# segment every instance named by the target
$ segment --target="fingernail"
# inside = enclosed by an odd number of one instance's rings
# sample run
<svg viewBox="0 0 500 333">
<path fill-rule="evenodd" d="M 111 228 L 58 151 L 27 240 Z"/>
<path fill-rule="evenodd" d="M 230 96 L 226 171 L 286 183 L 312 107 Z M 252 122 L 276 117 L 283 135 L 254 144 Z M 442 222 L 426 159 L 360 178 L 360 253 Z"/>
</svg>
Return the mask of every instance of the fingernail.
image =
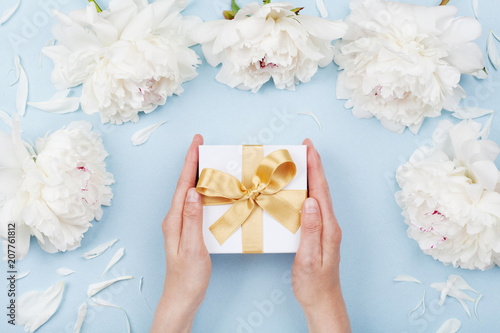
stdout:
<svg viewBox="0 0 500 333">
<path fill-rule="evenodd" d="M 186 201 L 189 202 L 197 202 L 200 200 L 200 196 L 198 192 L 197 192 L 195 188 L 192 188 L 188 190 L 187 197 Z"/>
<path fill-rule="evenodd" d="M 317 203 L 315 199 L 309 198 L 307 199 L 306 200 L 304 206 L 304 213 L 310 214 L 315 213 L 316 213 L 320 210 L 317 208 L 319 208 Z"/>
</svg>

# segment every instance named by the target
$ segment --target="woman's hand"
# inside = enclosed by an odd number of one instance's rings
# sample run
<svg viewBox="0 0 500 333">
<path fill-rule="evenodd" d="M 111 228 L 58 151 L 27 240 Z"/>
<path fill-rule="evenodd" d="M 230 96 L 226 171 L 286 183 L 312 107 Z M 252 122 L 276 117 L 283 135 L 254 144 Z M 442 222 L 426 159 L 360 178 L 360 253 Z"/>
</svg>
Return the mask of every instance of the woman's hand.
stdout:
<svg viewBox="0 0 500 333">
<path fill-rule="evenodd" d="M 310 333 L 316 333 L 351 332 L 350 323 L 341 290 L 339 272 L 341 231 L 334 214 L 330 192 L 319 155 L 311 141 L 308 139 L 303 142 L 307 145 L 308 161 L 308 174 L 309 196 L 304 203 L 302 211 L 300 244 L 294 261 L 292 273 L 292 283 L 295 296 L 303 308 L 308 324 Z"/>
<path fill-rule="evenodd" d="M 151 332 L 191 332 L 195 315 L 204 298 L 209 282 L 211 271 L 211 262 L 209 254 L 204 243 L 202 232 L 202 207 L 201 196 L 195 189 L 198 164 L 198 147 L 203 143 L 203 139 L 200 135 L 196 135 L 188 151 L 172 202 L 170 210 L 162 223 L 162 228 L 165 240 L 166 264 L 166 273 L 163 293 L 156 311 Z"/>
</svg>

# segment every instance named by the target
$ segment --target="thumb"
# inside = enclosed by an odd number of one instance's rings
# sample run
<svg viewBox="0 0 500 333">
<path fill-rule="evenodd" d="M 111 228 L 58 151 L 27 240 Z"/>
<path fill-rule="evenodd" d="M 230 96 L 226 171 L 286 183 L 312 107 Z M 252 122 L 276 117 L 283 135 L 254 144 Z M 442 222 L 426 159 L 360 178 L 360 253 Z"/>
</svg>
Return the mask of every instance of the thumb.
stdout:
<svg viewBox="0 0 500 333">
<path fill-rule="evenodd" d="M 308 198 L 304 201 L 301 218 L 301 231 L 299 247 L 297 253 L 305 263 L 312 264 L 318 263 L 321 264 L 322 252 L 321 244 L 322 224 L 321 214 L 319 206 L 317 202 L 314 198 Z"/>
<path fill-rule="evenodd" d="M 192 249 L 196 249 L 200 246 L 204 246 L 202 230 L 203 220 L 203 210 L 202 206 L 201 195 L 197 192 L 195 188 L 190 188 L 187 193 L 184 205 L 181 238 L 181 247 Z"/>
</svg>

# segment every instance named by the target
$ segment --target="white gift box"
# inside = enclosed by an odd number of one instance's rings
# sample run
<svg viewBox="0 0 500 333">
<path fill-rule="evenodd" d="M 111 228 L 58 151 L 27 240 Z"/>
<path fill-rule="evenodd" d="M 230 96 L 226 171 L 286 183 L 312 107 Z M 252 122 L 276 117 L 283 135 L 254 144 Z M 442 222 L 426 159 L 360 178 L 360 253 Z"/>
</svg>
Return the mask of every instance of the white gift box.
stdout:
<svg viewBox="0 0 500 333">
<path fill-rule="evenodd" d="M 199 174 L 205 168 L 212 168 L 229 174 L 242 181 L 242 158 L 243 146 L 239 145 L 203 145 L 199 147 Z M 295 253 L 298 248 L 300 237 L 300 229 L 294 234 L 287 229 L 277 221 L 264 211 L 263 214 L 263 253 Z M 242 253 L 242 232 L 240 226 L 221 246 L 217 241 L 209 229 L 209 227 L 221 217 L 232 205 L 220 205 L 216 206 L 203 206 L 203 234 L 205 243 L 209 253 Z M 282 146 L 270 145 L 263 146 L 263 157 L 277 150 L 284 149 L 288 150 L 296 166 L 296 177 L 282 190 L 307 190 L 307 146 L 288 145 Z"/>
</svg>

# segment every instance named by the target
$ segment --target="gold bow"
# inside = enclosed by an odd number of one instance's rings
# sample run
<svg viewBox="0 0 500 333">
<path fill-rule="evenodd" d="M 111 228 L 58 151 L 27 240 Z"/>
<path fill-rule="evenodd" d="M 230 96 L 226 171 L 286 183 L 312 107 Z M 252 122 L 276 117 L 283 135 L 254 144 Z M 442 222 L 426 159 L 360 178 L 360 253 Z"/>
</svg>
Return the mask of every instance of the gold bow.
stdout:
<svg viewBox="0 0 500 333">
<path fill-rule="evenodd" d="M 300 210 L 303 202 L 307 196 L 307 190 L 281 190 L 296 176 L 296 166 L 287 150 L 277 150 L 263 158 L 263 146 L 243 146 L 242 182 L 229 174 L 213 169 L 207 168 L 202 170 L 196 189 L 203 197 L 203 205 L 219 205 L 232 204 L 231 208 L 209 228 L 216 240 L 222 245 L 241 225 L 243 253 L 263 253 L 262 209 L 290 231 L 295 234 L 300 226 Z"/>
</svg>

